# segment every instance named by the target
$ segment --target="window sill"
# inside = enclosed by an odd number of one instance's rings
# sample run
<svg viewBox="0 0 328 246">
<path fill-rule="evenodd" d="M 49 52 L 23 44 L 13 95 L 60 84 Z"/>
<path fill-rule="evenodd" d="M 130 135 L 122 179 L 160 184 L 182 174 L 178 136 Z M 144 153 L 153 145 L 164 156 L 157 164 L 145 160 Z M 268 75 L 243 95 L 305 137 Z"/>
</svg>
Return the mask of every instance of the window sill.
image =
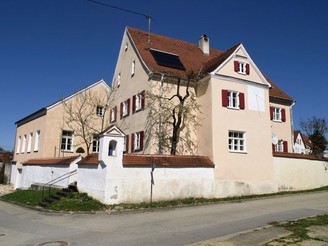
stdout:
<svg viewBox="0 0 328 246">
<path fill-rule="evenodd" d="M 229 153 L 234 153 L 243 154 L 247 154 L 247 151 L 239 151 L 233 150 L 229 150 Z"/>
<path fill-rule="evenodd" d="M 239 107 L 235 107 L 227 106 L 228 109 L 236 110 L 240 110 L 240 108 Z"/>
<path fill-rule="evenodd" d="M 273 122 L 280 123 L 282 123 L 282 120 L 273 120 Z"/>
<path fill-rule="evenodd" d="M 73 153 L 75 151 L 71 150 L 61 150 L 61 152 L 68 153 Z"/>
</svg>

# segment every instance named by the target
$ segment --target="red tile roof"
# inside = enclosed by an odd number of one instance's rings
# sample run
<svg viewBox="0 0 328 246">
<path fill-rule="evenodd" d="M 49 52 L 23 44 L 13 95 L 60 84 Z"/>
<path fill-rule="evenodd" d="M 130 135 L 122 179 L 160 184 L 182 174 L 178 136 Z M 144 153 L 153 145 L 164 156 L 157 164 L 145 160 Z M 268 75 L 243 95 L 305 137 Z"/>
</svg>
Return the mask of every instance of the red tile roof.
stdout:
<svg viewBox="0 0 328 246">
<path fill-rule="evenodd" d="M 315 160 L 324 161 L 328 162 L 328 158 L 316 156 L 303 154 L 294 153 L 278 152 L 273 152 L 273 156 L 276 157 L 291 158 L 300 159 L 304 159 Z"/>
<path fill-rule="evenodd" d="M 198 45 L 168 37 L 151 33 L 151 41 L 148 45 L 148 33 L 131 27 L 127 27 L 127 30 L 135 45 L 137 50 L 146 66 L 153 72 L 163 73 L 183 78 L 187 77 L 188 73 L 192 71 L 196 73 L 200 73 L 205 74 L 211 72 L 216 68 L 232 54 L 240 44 L 235 45 L 226 51 L 210 48 L 210 55 L 205 55 L 198 46 Z M 150 49 L 155 49 L 178 55 L 180 60 L 184 66 L 186 70 L 182 70 L 158 65 L 155 60 L 150 51 Z M 265 77 L 272 86 L 269 92 L 272 98 L 284 99 L 289 101 L 293 101 L 293 99 L 272 82 L 266 75 Z"/>
<path fill-rule="evenodd" d="M 81 156 L 71 156 L 69 157 L 49 158 L 31 159 L 22 164 L 24 165 L 69 165 L 78 158 Z"/>
<path fill-rule="evenodd" d="M 203 65 L 204 64 L 221 54 L 225 52 L 223 51 L 214 49 L 210 49 L 210 54 L 205 56 L 199 47 L 195 44 L 160 35 L 151 33 L 151 42 L 152 43 L 148 44 L 148 33 L 128 26 L 127 30 L 131 37 L 137 49 L 143 60 L 148 67 L 151 71 L 156 72 L 164 73 L 184 78 L 191 71 L 195 72 L 199 72 Z M 150 51 L 150 48 L 170 53 L 177 54 L 180 60 L 184 66 L 186 70 L 182 70 L 158 65 L 155 60 Z"/>
<path fill-rule="evenodd" d="M 123 167 L 152 167 L 152 163 L 157 167 L 208 167 L 213 168 L 214 164 L 208 157 L 204 156 L 184 156 L 162 155 L 149 155 L 127 154 L 123 154 Z M 99 161 L 98 154 L 92 154 L 87 156 L 77 163 L 80 165 L 98 165 Z"/>
<path fill-rule="evenodd" d="M 98 165 L 99 161 L 98 156 L 98 154 L 91 154 L 85 157 L 80 161 L 77 163 L 80 165 Z"/>
<path fill-rule="evenodd" d="M 214 168 L 214 164 L 208 157 L 204 156 L 195 156 L 161 155 L 143 155 L 129 154 L 125 154 L 123 158 L 123 167 L 152 167 L 153 164 L 156 167 L 205 167 Z"/>
</svg>

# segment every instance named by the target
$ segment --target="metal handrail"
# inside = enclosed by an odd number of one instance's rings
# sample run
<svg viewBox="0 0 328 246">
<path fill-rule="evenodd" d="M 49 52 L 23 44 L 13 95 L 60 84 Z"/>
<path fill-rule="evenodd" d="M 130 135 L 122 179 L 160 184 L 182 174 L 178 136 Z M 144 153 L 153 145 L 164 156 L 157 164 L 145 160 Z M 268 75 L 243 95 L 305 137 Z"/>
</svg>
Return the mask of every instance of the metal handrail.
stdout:
<svg viewBox="0 0 328 246">
<path fill-rule="evenodd" d="M 45 200 L 44 199 L 44 195 L 45 187 L 48 186 L 48 197 L 50 197 L 50 188 L 55 184 L 76 174 L 77 174 L 77 169 L 76 169 L 72 171 L 70 171 L 48 182 L 42 186 L 42 199 L 41 201 Z"/>
</svg>

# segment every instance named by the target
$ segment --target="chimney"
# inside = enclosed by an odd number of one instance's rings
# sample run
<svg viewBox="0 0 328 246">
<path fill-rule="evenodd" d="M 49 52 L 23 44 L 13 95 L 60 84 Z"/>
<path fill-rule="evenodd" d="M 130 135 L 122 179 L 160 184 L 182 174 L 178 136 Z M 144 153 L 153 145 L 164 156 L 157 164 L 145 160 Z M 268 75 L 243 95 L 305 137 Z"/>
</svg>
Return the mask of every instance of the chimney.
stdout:
<svg viewBox="0 0 328 246">
<path fill-rule="evenodd" d="M 209 55 L 209 39 L 206 34 L 205 34 L 201 36 L 199 40 L 199 44 L 198 42 L 199 47 L 205 55 Z"/>
</svg>

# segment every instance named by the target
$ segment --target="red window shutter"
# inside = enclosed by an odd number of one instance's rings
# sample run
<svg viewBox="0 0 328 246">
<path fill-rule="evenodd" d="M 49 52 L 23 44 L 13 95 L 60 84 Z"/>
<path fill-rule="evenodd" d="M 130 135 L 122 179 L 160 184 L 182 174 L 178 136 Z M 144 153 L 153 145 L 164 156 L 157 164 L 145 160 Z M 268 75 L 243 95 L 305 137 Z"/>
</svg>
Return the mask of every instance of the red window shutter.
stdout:
<svg viewBox="0 0 328 246">
<path fill-rule="evenodd" d="M 222 90 L 222 105 L 223 107 L 227 107 L 228 105 L 228 91 L 226 90 Z"/>
<path fill-rule="evenodd" d="M 140 134 L 140 150 L 143 150 L 144 134 L 144 131 L 141 131 Z"/>
<path fill-rule="evenodd" d="M 126 135 L 125 138 L 125 146 L 126 150 L 125 153 L 128 153 L 129 151 L 129 135 Z"/>
<path fill-rule="evenodd" d="M 270 120 L 273 120 L 273 112 L 274 108 L 270 106 Z"/>
<path fill-rule="evenodd" d="M 241 109 L 245 109 L 245 98 L 244 93 L 239 93 L 239 108 Z"/>
<path fill-rule="evenodd" d="M 122 119 L 123 115 L 123 102 L 121 102 L 120 105 L 120 119 Z"/>
<path fill-rule="evenodd" d="M 144 89 L 141 93 L 142 98 L 141 105 L 141 109 L 143 110 L 145 106 L 145 91 Z"/>
<path fill-rule="evenodd" d="M 249 75 L 250 73 L 250 66 L 247 62 L 246 67 L 246 74 Z"/>
<path fill-rule="evenodd" d="M 272 144 L 272 152 L 275 152 L 275 146 L 276 145 Z"/>
<path fill-rule="evenodd" d="M 127 117 L 129 115 L 130 111 L 130 99 L 131 98 L 127 99 Z"/>
<path fill-rule="evenodd" d="M 114 117 L 115 117 L 114 121 L 116 121 L 117 117 L 117 106 L 115 106 L 114 109 Z"/>
<path fill-rule="evenodd" d="M 285 122 L 286 120 L 286 113 L 285 109 L 282 108 L 281 111 L 282 122 Z"/>
<path fill-rule="evenodd" d="M 112 117 L 112 113 L 113 109 L 111 109 L 110 112 L 110 122 L 114 121 L 113 120 Z"/>
<path fill-rule="evenodd" d="M 135 133 L 131 134 L 131 152 L 134 152 L 134 142 L 135 134 L 133 134 Z"/>
<path fill-rule="evenodd" d="M 283 141 L 283 152 L 288 152 L 288 142 L 287 141 Z"/>
<path fill-rule="evenodd" d="M 132 100 L 132 113 L 134 114 L 135 113 L 136 105 L 136 95 L 133 95 Z"/>
<path fill-rule="evenodd" d="M 239 62 L 238 61 L 234 61 L 234 71 L 237 72 L 239 71 Z"/>
</svg>

